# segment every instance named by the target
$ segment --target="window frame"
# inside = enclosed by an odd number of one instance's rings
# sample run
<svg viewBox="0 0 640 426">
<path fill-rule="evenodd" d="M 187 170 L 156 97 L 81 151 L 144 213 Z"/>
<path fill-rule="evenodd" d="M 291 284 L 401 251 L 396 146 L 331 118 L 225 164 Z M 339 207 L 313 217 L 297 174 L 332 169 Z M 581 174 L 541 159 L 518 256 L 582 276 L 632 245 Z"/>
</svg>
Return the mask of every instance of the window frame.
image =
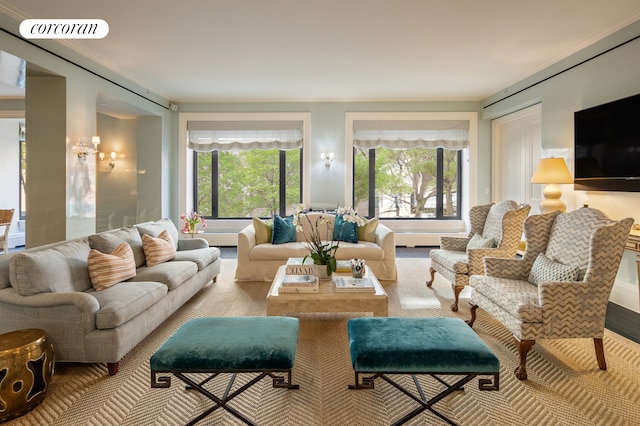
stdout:
<svg viewBox="0 0 640 426">
<path fill-rule="evenodd" d="M 195 187 L 193 178 L 195 165 L 193 151 L 187 147 L 187 139 L 188 135 L 187 122 L 192 121 L 302 121 L 303 129 L 303 140 L 301 156 L 301 181 L 302 203 L 310 205 L 310 188 L 309 161 L 311 126 L 311 112 L 291 112 L 289 113 L 179 113 L 178 129 L 179 133 L 179 188 L 179 207 L 180 212 L 188 211 L 194 204 Z M 225 223 L 236 220 L 245 221 L 251 218 L 222 218 L 218 219 L 212 219 L 212 223 L 207 229 L 216 230 L 216 222 Z"/>
<path fill-rule="evenodd" d="M 454 219 L 406 218 L 389 220 L 385 218 L 380 219 L 396 232 L 459 232 L 464 229 L 464 223 L 469 221 L 468 214 L 470 207 L 477 204 L 477 154 L 478 116 L 477 112 L 468 111 L 457 112 L 346 112 L 345 117 L 345 163 L 351 165 L 345 169 L 345 199 L 345 205 L 351 205 L 353 201 L 353 122 L 360 120 L 467 120 L 469 124 L 469 147 L 463 152 L 461 164 L 462 172 L 459 183 L 463 189 L 460 195 L 460 203 L 458 207 L 461 216 L 459 220 Z"/>
<path fill-rule="evenodd" d="M 443 209 L 443 168 L 444 148 L 432 148 L 437 150 L 436 154 L 437 160 L 436 168 L 437 172 L 436 181 L 436 215 L 435 217 L 384 217 L 384 220 L 459 220 L 462 218 L 461 208 L 457 207 L 455 216 L 444 216 Z M 371 213 L 376 211 L 375 192 L 376 148 L 369 148 L 368 151 L 368 192 L 369 196 L 368 201 L 368 205 L 369 217 L 379 216 Z M 457 150 L 457 169 L 458 181 L 456 195 L 456 206 L 461 206 L 462 196 L 465 189 L 462 184 L 462 150 Z M 355 169 L 355 147 L 353 147 L 352 169 Z M 355 188 L 355 175 L 352 176 L 352 188 Z M 352 197 L 351 205 L 356 204 Z"/>
<path fill-rule="evenodd" d="M 211 179 L 212 182 L 211 201 L 213 215 L 204 217 L 207 219 L 218 220 L 225 220 L 242 219 L 246 217 L 219 217 L 219 198 L 218 200 L 219 184 L 218 180 L 219 172 L 219 164 L 218 159 L 221 151 L 216 150 L 209 152 L 212 156 Z M 278 210 L 278 214 L 283 217 L 286 215 L 287 204 L 286 189 L 286 185 L 280 185 L 278 189 L 278 197 L 279 201 Z M 278 154 L 279 162 L 279 180 L 281 184 L 286 178 L 286 150 L 279 150 Z M 195 173 L 192 173 L 193 187 L 193 197 L 194 203 L 192 209 L 199 211 L 195 201 L 199 199 L 199 191 L 196 182 L 198 178 Z M 193 151 L 193 158 L 194 170 L 197 170 L 198 152 Z M 300 147 L 300 168 L 301 174 L 304 174 L 302 161 L 304 149 Z M 303 195 L 302 182 L 300 180 L 300 190 L 301 196 Z"/>
</svg>

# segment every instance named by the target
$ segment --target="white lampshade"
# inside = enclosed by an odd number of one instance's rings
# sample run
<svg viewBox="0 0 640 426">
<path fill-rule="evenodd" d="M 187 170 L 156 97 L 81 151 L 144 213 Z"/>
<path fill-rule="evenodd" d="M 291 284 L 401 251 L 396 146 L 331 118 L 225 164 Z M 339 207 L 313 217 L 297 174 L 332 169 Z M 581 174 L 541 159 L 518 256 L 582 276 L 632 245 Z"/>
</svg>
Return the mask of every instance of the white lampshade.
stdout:
<svg viewBox="0 0 640 426">
<path fill-rule="evenodd" d="M 542 158 L 540 161 L 530 181 L 531 183 L 550 184 L 564 184 L 573 183 L 573 180 L 570 174 L 565 161 L 563 158 Z"/>
<path fill-rule="evenodd" d="M 529 182 L 533 183 L 546 184 L 543 193 L 544 198 L 540 204 L 540 209 L 541 213 L 547 213 L 558 210 L 562 212 L 566 211 L 566 204 L 560 200 L 562 194 L 558 184 L 566 184 L 574 182 L 563 158 L 542 158 Z"/>
</svg>

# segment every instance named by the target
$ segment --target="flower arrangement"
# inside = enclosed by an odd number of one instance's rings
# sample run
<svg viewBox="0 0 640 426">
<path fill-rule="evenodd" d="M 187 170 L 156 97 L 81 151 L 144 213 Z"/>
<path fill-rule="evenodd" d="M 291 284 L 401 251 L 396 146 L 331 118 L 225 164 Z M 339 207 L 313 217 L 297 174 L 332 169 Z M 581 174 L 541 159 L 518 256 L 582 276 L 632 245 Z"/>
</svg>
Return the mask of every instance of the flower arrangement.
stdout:
<svg viewBox="0 0 640 426">
<path fill-rule="evenodd" d="M 182 214 L 180 217 L 181 220 L 185 222 L 185 224 L 181 232 L 195 234 L 197 226 L 199 223 L 203 229 L 207 227 L 205 218 L 195 211 L 191 210 L 188 214 Z"/>
<path fill-rule="evenodd" d="M 304 209 L 304 205 L 297 205 L 294 215 L 294 223 L 297 232 L 302 232 L 307 243 L 310 254 L 304 257 L 303 262 L 307 257 L 311 257 L 316 265 L 326 265 L 327 276 L 336 271 L 336 259 L 335 254 L 339 246 L 340 240 L 334 240 L 334 230 L 332 225 L 334 221 L 329 219 L 329 214 L 325 211 L 313 222 Z M 356 223 L 359 226 L 364 225 L 364 220 L 352 208 L 338 207 L 336 211 L 336 215 L 343 215 L 344 222 Z M 321 231 L 319 225 L 326 224 L 326 235 L 320 235 Z M 305 219 L 309 225 L 310 231 L 302 226 Z M 343 222 L 340 232 L 341 235 L 344 224 Z"/>
</svg>

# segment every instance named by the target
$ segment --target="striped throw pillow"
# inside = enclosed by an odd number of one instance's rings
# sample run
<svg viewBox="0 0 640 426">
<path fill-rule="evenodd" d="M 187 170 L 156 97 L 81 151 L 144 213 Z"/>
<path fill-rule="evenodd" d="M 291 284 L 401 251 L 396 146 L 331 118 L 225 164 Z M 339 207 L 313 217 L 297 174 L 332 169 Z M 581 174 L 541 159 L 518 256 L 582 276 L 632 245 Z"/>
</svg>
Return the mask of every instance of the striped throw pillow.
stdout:
<svg viewBox="0 0 640 426">
<path fill-rule="evenodd" d="M 103 253 L 95 249 L 91 249 L 88 256 L 88 270 L 92 285 L 96 291 L 104 290 L 115 284 L 126 280 L 136 276 L 136 267 L 133 252 L 129 244 L 124 242 L 116 247 L 110 254 Z"/>
<path fill-rule="evenodd" d="M 147 234 L 142 234 L 142 243 L 147 265 L 149 267 L 174 259 L 176 254 L 176 247 L 172 238 L 168 232 L 164 229 L 157 237 L 153 237 Z"/>
</svg>

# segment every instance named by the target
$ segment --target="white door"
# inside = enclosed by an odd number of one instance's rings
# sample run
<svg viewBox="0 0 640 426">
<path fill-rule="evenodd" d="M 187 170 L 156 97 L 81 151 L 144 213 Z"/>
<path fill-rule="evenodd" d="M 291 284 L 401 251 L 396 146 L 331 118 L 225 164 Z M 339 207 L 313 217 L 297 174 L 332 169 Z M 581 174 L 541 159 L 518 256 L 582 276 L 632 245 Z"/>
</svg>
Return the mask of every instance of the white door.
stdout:
<svg viewBox="0 0 640 426">
<path fill-rule="evenodd" d="M 542 196 L 542 185 L 530 183 L 530 179 L 541 155 L 541 106 L 538 104 L 529 108 L 492 120 L 492 201 L 500 201 L 510 199 L 531 205 L 533 214 L 539 212 L 539 203 Z"/>
</svg>

